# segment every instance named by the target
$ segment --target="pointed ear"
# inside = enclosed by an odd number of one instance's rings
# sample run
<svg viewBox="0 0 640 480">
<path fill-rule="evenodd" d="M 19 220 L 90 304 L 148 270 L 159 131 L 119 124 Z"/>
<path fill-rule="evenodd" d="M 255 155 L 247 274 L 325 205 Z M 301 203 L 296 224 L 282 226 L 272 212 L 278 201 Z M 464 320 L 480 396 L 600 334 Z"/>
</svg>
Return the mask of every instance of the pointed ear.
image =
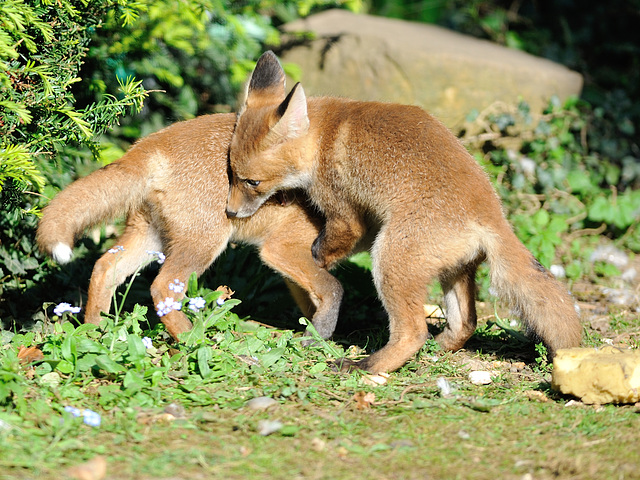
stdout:
<svg viewBox="0 0 640 480">
<path fill-rule="evenodd" d="M 274 140 L 291 140 L 302 136 L 308 132 L 309 128 L 309 120 L 307 112 L 307 103 L 305 94 L 301 85 L 298 82 L 278 108 L 277 112 L 280 116 L 279 120 L 271 129 L 268 135 Z"/>
<path fill-rule="evenodd" d="M 271 51 L 267 51 L 259 58 L 248 82 L 244 105 L 240 108 L 243 110 L 248 107 L 253 107 L 263 103 L 271 103 L 280 102 L 285 96 L 285 74 L 275 54 Z"/>
</svg>

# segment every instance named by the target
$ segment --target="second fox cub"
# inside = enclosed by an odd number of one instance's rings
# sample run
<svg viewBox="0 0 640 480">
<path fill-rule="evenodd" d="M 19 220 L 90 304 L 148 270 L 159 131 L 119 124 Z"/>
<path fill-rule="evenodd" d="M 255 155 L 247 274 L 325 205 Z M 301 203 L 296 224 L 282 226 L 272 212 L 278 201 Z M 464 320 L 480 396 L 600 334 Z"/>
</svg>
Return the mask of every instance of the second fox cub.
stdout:
<svg viewBox="0 0 640 480">
<path fill-rule="evenodd" d="M 179 300 L 183 294 L 169 290 L 175 279 L 185 282 L 193 271 L 200 275 L 232 241 L 256 245 L 263 261 L 290 280 L 289 285 L 304 314 L 314 313 L 313 324 L 324 339 L 330 337 L 336 325 L 342 293 L 342 286 L 332 275 L 315 264 L 311 254 L 311 244 L 320 231 L 321 220 L 301 202 L 295 200 L 283 206 L 272 199 L 251 219 L 230 219 L 224 214 L 228 190 L 228 149 L 235 122 L 235 114 L 221 114 L 204 116 L 175 124 L 139 141 L 119 160 L 75 182 L 58 194 L 44 210 L 37 232 L 37 241 L 41 248 L 62 264 L 70 260 L 74 239 L 88 227 L 121 214 L 127 214 L 126 227 L 113 253 L 106 253 L 97 261 L 91 277 L 85 315 L 85 322 L 100 323 L 100 312 L 108 312 L 113 290 L 150 258 L 147 252 L 163 250 L 166 258 L 150 290 L 155 305 L 169 297 Z M 173 310 L 161 318 L 167 330 L 174 338 L 191 328 L 191 323 L 181 311 Z"/>
<path fill-rule="evenodd" d="M 557 349 L 579 345 L 582 330 L 569 292 L 535 259 L 514 234 L 504 216 L 500 202 L 485 173 L 453 135 L 442 124 L 418 107 L 325 97 L 307 99 L 299 83 L 286 96 L 283 71 L 273 52 L 262 55 L 251 77 L 244 106 L 240 112 L 230 151 L 232 180 L 227 207 L 228 214 L 237 217 L 252 216 L 275 191 L 286 188 L 303 188 L 326 217 L 326 225 L 313 246 L 313 254 L 319 266 L 329 267 L 349 253 L 366 228 L 364 218 L 373 217 L 382 225 L 372 247 L 373 279 L 390 321 L 390 337 L 387 345 L 355 365 L 371 372 L 386 372 L 399 368 L 422 347 L 429 334 L 422 309 L 429 282 L 438 278 L 442 284 L 448 324 L 436 340 L 446 349 L 460 349 L 476 329 L 475 276 L 477 265 L 486 259 L 490 267 L 492 285 L 499 295 L 511 303 L 531 334 L 545 343 L 552 355 Z"/>
</svg>

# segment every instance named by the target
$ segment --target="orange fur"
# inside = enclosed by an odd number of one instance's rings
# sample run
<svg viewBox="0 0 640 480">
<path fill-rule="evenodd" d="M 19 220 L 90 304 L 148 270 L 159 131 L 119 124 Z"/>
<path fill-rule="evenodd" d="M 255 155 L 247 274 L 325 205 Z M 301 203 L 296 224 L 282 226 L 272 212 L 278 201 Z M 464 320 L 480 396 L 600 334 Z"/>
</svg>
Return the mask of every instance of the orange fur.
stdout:
<svg viewBox="0 0 640 480">
<path fill-rule="evenodd" d="M 248 88 L 246 105 L 241 110 L 230 149 L 231 187 L 227 204 L 228 216 L 250 217 L 273 192 L 285 188 L 303 188 L 326 217 L 326 225 L 312 247 L 318 265 L 328 268 L 350 253 L 367 228 L 365 217 L 372 216 L 381 226 L 371 250 L 374 282 L 390 318 L 390 342 L 356 366 L 375 372 L 396 370 L 421 348 L 428 336 L 422 306 L 429 282 L 439 278 L 444 290 L 448 324 L 437 339 L 445 349 L 460 349 L 476 329 L 475 274 L 478 264 L 486 259 L 490 265 L 493 288 L 516 308 L 531 333 L 545 343 L 552 355 L 557 349 L 579 345 L 582 331 L 574 305 L 566 289 L 541 266 L 514 235 L 503 214 L 501 204 L 485 173 L 449 130 L 419 107 L 327 97 L 307 99 L 299 83 L 285 96 L 283 73 L 274 54 L 268 52 L 260 58 L 253 75 L 260 75 L 261 81 Z M 270 84 L 266 79 L 267 73 L 273 76 Z"/>
<path fill-rule="evenodd" d="M 96 263 L 91 278 L 85 316 L 85 322 L 99 324 L 102 312 L 108 312 L 114 289 L 150 258 L 148 251 L 163 251 L 167 257 L 150 289 L 155 305 L 169 296 L 178 300 L 183 296 L 168 289 L 175 278 L 185 282 L 193 271 L 202 274 L 231 241 L 256 245 L 262 260 L 289 280 L 294 296 L 305 314 L 314 314 L 313 323 L 322 337 L 328 338 L 335 328 L 342 292 L 341 284 L 329 273 L 315 264 L 309 250 L 321 227 L 321 221 L 306 204 L 304 195 L 282 206 L 277 200 L 271 200 L 251 219 L 229 219 L 224 212 L 229 189 L 227 153 L 235 121 L 234 114 L 204 116 L 175 124 L 139 141 L 119 160 L 73 183 L 57 195 L 44 210 L 37 232 L 37 240 L 41 249 L 63 261 L 68 260 L 74 240 L 88 227 L 121 214 L 127 214 L 125 230 L 116 243 L 125 249 L 117 253 L 105 253 Z M 174 338 L 191 328 L 191 323 L 182 312 L 175 310 L 161 318 L 167 330 Z"/>
</svg>

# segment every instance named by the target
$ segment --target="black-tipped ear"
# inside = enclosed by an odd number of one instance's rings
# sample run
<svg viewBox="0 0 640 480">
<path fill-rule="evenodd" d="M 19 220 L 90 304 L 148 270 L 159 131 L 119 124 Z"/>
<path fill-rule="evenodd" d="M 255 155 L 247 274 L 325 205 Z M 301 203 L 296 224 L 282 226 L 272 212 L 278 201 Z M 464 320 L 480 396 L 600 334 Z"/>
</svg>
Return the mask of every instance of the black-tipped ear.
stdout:
<svg viewBox="0 0 640 480">
<path fill-rule="evenodd" d="M 248 89 L 250 93 L 251 91 L 270 89 L 274 87 L 281 87 L 284 93 L 285 74 L 275 54 L 271 51 L 267 51 L 261 55 L 252 74 Z"/>
<path fill-rule="evenodd" d="M 285 74 L 275 54 L 271 51 L 267 51 L 261 55 L 247 85 L 245 95 L 245 99 L 238 112 L 238 116 L 241 116 L 248 107 L 254 107 L 259 105 L 270 104 L 282 101 L 285 97 Z"/>
<path fill-rule="evenodd" d="M 303 88 L 298 82 L 289 94 L 279 106 L 277 110 L 280 118 L 276 124 L 270 129 L 269 135 L 273 141 L 290 140 L 301 137 L 307 133 L 309 129 L 309 120 L 307 110 L 307 103 Z"/>
</svg>

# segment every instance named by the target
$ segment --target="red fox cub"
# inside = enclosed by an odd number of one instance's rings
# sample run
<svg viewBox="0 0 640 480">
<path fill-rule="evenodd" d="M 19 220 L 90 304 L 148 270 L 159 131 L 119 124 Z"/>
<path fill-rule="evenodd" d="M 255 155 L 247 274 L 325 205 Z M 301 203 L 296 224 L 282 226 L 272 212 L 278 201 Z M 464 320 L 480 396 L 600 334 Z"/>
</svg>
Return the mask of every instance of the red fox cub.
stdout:
<svg viewBox="0 0 640 480">
<path fill-rule="evenodd" d="M 74 239 L 88 227 L 123 213 L 127 214 L 126 226 L 115 247 L 96 262 L 91 278 L 84 322 L 98 324 L 101 312 L 108 312 L 114 289 L 150 258 L 149 252 L 162 251 L 166 257 L 151 287 L 154 304 L 158 305 L 168 297 L 177 301 L 184 296 L 170 287 L 176 279 L 184 283 L 192 272 L 203 273 L 231 241 L 255 245 L 263 262 L 295 283 L 288 282 L 294 296 L 305 314 L 314 313 L 312 323 L 323 338 L 331 337 L 336 324 L 343 291 L 340 283 L 324 269 L 317 266 L 312 257 L 311 246 L 320 231 L 322 220 L 301 201 L 294 199 L 285 205 L 275 199 L 268 200 L 255 216 L 245 219 L 229 219 L 224 212 L 229 188 L 228 151 L 236 117 L 232 113 L 205 116 L 172 125 L 139 141 L 119 160 L 75 182 L 58 194 L 44 210 L 37 232 L 37 243 L 59 263 L 69 262 Z M 174 338 L 191 328 L 191 323 L 182 312 L 170 308 L 160 319 Z"/>
<path fill-rule="evenodd" d="M 445 349 L 460 349 L 476 329 L 475 276 L 477 266 L 486 259 L 490 265 L 492 285 L 499 295 L 512 304 L 531 334 L 545 343 L 551 355 L 560 348 L 577 346 L 581 340 L 581 327 L 573 302 L 565 288 L 551 276 L 519 241 L 505 219 L 500 202 L 485 173 L 449 130 L 419 107 L 325 97 L 307 99 L 299 83 L 286 96 L 283 70 L 272 51 L 261 56 L 249 82 L 245 103 L 240 110 L 230 149 L 231 184 L 226 214 L 237 219 L 251 216 L 276 191 L 289 188 L 303 188 L 326 218 L 326 224 L 311 248 L 317 264 L 328 269 L 349 253 L 366 228 L 364 218 L 373 216 L 381 225 L 371 250 L 374 282 L 389 317 L 390 335 L 388 345 L 357 363 L 343 362 L 343 369 L 359 368 L 377 373 L 398 369 L 422 347 L 429 334 L 422 309 L 429 282 L 438 278 L 443 286 L 448 326 L 435 338 Z"/>
</svg>

